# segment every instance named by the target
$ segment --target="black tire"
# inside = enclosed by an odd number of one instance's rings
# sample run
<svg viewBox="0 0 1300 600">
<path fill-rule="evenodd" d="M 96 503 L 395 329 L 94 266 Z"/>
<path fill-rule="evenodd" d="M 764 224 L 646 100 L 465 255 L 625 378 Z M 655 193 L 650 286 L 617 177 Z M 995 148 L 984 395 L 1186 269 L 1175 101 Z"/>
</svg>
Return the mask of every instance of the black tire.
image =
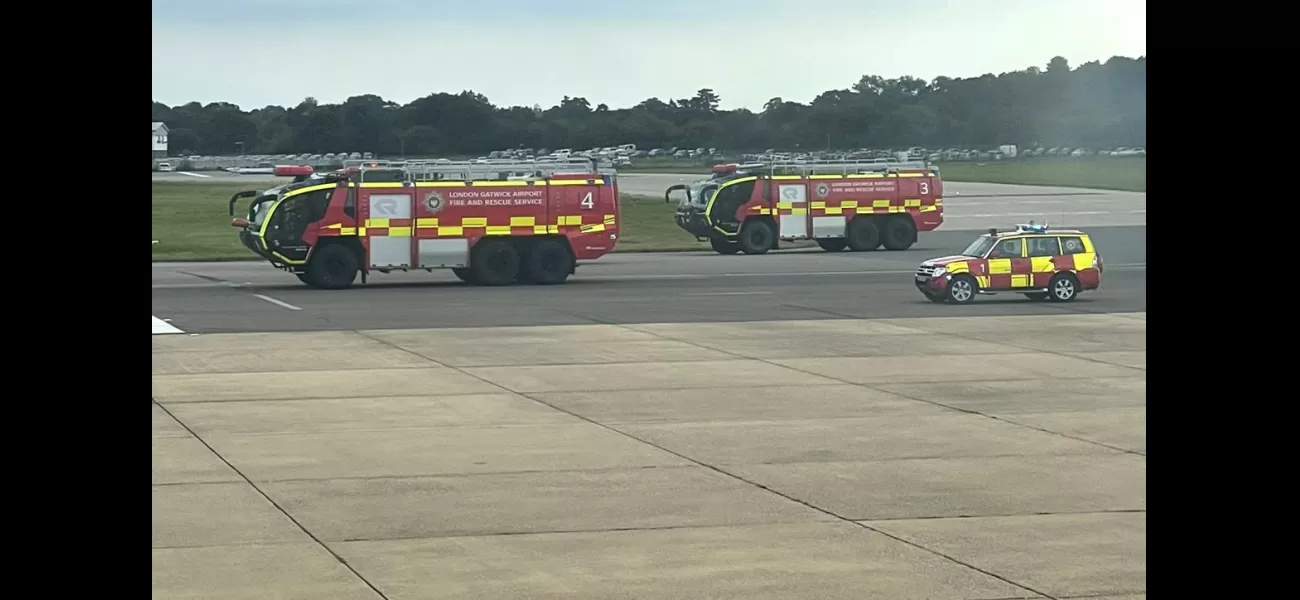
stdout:
<svg viewBox="0 0 1300 600">
<path fill-rule="evenodd" d="M 761 219 L 750 219 L 745 222 L 740 231 L 738 242 L 740 250 L 749 255 L 759 255 L 771 250 L 775 243 L 775 233 L 771 225 Z"/>
<path fill-rule="evenodd" d="M 917 232 L 911 218 L 906 216 L 895 216 L 886 219 L 880 236 L 884 248 L 891 251 L 901 251 L 909 249 L 915 242 L 917 238 Z"/>
<path fill-rule="evenodd" d="M 710 244 L 712 249 L 719 254 L 726 255 L 734 255 L 740 251 L 740 247 L 737 242 L 718 238 L 710 238 Z"/>
<path fill-rule="evenodd" d="M 356 253 L 350 248 L 341 244 L 328 244 L 314 250 L 305 272 L 299 276 L 300 280 L 309 285 L 321 289 L 346 289 L 353 284 L 359 272 L 360 268 Z"/>
<path fill-rule="evenodd" d="M 479 285 L 492 286 L 508 285 L 514 281 L 519 271 L 520 265 L 520 257 L 518 252 L 511 242 L 500 239 L 483 239 L 475 246 L 471 253 L 470 275 L 474 282 Z"/>
<path fill-rule="evenodd" d="M 1025 297 L 1033 301 L 1043 301 L 1047 300 L 1049 296 L 1049 292 L 1030 292 L 1023 294 Z"/>
<path fill-rule="evenodd" d="M 945 297 L 945 301 L 955 304 L 966 304 L 972 302 L 978 292 L 979 288 L 977 280 L 973 277 L 969 275 L 962 274 L 952 277 L 946 290 Z"/>
<path fill-rule="evenodd" d="M 1049 300 L 1056 302 L 1068 302 L 1072 301 L 1077 297 L 1079 289 L 1079 283 L 1076 277 L 1070 273 L 1059 273 L 1051 279 L 1049 286 Z"/>
<path fill-rule="evenodd" d="M 854 251 L 868 251 L 875 250 L 881 243 L 880 232 L 874 219 L 869 217 L 857 217 L 850 222 L 847 229 L 847 246 Z"/>
<path fill-rule="evenodd" d="M 474 284 L 473 273 L 469 268 L 452 268 L 451 270 L 456 277 L 462 281 L 469 284 Z"/>
<path fill-rule="evenodd" d="M 829 252 L 839 252 L 844 250 L 848 245 L 848 241 L 844 238 L 820 238 L 815 240 L 818 246 L 822 249 Z"/>
<path fill-rule="evenodd" d="M 546 239 L 540 241 L 533 246 L 526 259 L 521 273 L 528 282 L 543 285 L 551 285 L 564 283 L 573 270 L 573 259 L 567 247 L 556 239 Z"/>
</svg>

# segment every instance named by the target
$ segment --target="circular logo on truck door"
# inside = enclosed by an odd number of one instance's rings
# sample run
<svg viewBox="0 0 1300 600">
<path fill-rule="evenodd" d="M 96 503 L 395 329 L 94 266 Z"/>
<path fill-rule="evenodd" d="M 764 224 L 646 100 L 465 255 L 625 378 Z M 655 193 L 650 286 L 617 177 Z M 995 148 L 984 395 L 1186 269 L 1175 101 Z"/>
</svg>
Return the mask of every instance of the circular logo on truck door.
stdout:
<svg viewBox="0 0 1300 600">
<path fill-rule="evenodd" d="M 815 192 L 817 196 L 823 198 L 827 196 L 829 192 L 829 187 L 826 183 L 821 183 L 816 186 Z"/>
<path fill-rule="evenodd" d="M 424 204 L 427 211 L 435 214 L 441 211 L 445 204 L 444 200 L 440 194 L 436 192 L 432 192 L 426 198 Z"/>
</svg>

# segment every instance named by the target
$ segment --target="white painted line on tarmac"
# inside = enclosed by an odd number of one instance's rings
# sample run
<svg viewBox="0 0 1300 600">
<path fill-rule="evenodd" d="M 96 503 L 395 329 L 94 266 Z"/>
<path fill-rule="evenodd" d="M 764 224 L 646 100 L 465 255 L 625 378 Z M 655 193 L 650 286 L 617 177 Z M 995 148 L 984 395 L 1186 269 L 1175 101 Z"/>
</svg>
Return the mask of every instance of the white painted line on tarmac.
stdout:
<svg viewBox="0 0 1300 600">
<path fill-rule="evenodd" d="M 153 335 L 166 334 L 177 334 L 184 333 L 184 331 L 153 315 L 152 320 L 152 331 Z"/>
<path fill-rule="evenodd" d="M 211 178 L 211 175 L 189 172 L 176 172 L 179 174 L 199 178 Z"/>
<path fill-rule="evenodd" d="M 291 310 L 298 311 L 302 310 L 301 308 L 268 296 L 259 294 L 254 294 L 255 297 L 265 301 L 282 307 Z"/>
<path fill-rule="evenodd" d="M 684 296 L 739 296 L 762 295 L 769 295 L 774 293 L 770 291 L 751 291 L 747 292 L 717 292 L 695 293 L 681 294 Z"/>
</svg>

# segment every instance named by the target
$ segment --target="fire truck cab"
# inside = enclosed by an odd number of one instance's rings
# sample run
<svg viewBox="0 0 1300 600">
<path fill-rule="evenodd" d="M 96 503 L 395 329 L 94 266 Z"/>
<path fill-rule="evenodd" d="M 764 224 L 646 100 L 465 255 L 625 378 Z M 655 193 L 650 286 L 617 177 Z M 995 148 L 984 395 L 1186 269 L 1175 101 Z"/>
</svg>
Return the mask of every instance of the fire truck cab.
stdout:
<svg viewBox="0 0 1300 600">
<path fill-rule="evenodd" d="M 369 273 L 449 268 L 464 282 L 482 285 L 521 283 L 555 284 L 564 282 L 581 261 L 596 259 L 613 250 L 619 239 L 618 191 L 615 171 L 598 167 L 590 160 L 576 157 L 547 163 L 512 161 L 368 161 L 325 175 L 313 173 L 310 167 L 277 166 L 276 175 L 295 177 L 292 183 L 263 191 L 238 192 L 230 200 L 231 217 L 240 198 L 253 198 L 246 216 L 232 219 L 243 245 L 276 267 L 294 273 L 303 282 L 322 289 L 349 288 L 360 274 L 363 284 Z"/>
<path fill-rule="evenodd" d="M 672 186 L 665 193 L 665 202 L 671 202 L 671 193 L 684 190 L 686 196 L 679 202 L 675 217 L 678 225 L 701 241 L 708 240 L 715 251 L 721 254 L 762 254 L 778 247 L 780 241 L 813 240 L 826 251 L 870 251 L 882 246 L 889 250 L 906 250 L 916 242 L 918 232 L 934 230 L 942 224 L 942 181 L 937 169 L 923 162 L 873 161 L 776 162 L 715 165 L 712 176 L 692 183 Z"/>
</svg>

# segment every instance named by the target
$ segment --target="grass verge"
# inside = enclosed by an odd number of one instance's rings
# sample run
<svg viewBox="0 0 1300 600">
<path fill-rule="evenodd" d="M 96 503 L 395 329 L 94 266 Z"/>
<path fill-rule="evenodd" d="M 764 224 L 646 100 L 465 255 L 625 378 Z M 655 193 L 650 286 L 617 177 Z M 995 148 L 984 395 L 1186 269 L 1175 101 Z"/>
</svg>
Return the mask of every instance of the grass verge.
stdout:
<svg viewBox="0 0 1300 600">
<path fill-rule="evenodd" d="M 938 164 L 945 181 L 1069 187 L 1146 192 L 1146 159 L 1142 157 L 1072 157 L 1068 158 L 1045 158 L 983 163 L 965 162 L 946 162 Z M 696 161 L 657 161 L 642 163 L 632 167 L 620 169 L 621 173 L 694 173 L 707 174 L 711 167 Z"/>
<path fill-rule="evenodd" d="M 153 248 L 153 262 L 262 260 L 240 245 L 235 229 L 229 226 L 228 199 L 234 192 L 259 187 L 272 187 L 270 183 L 219 183 L 153 182 L 151 227 L 154 240 L 160 241 Z M 674 207 L 659 198 L 624 194 L 622 198 L 622 238 L 617 247 L 618 252 L 677 251 L 708 249 L 708 244 L 697 242 L 673 222 Z M 247 200 L 242 200 L 237 207 L 238 214 L 247 209 Z"/>
<path fill-rule="evenodd" d="M 1142 157 L 1081 157 L 1058 159 L 1031 159 L 982 163 L 956 162 L 938 164 L 944 181 L 1012 184 L 1069 187 L 1142 192 L 1146 192 L 1146 159 Z"/>
</svg>

